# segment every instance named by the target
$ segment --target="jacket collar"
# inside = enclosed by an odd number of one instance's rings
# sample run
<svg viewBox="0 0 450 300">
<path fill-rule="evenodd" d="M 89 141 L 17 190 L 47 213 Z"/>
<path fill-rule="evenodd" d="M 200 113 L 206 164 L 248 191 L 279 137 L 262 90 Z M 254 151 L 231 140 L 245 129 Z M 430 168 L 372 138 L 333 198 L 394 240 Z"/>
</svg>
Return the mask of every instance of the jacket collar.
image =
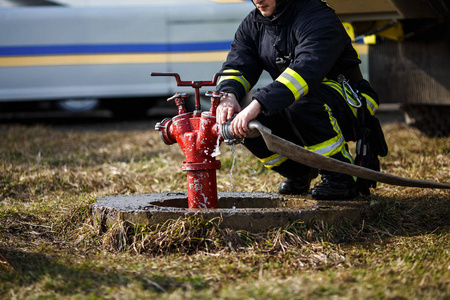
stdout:
<svg viewBox="0 0 450 300">
<path fill-rule="evenodd" d="M 253 10 L 253 17 L 255 22 L 266 24 L 277 25 L 287 25 L 291 22 L 295 5 L 297 1 L 285 0 L 280 8 L 277 5 L 277 8 L 273 18 L 270 18 L 262 16 L 262 15 L 258 9 Z"/>
</svg>

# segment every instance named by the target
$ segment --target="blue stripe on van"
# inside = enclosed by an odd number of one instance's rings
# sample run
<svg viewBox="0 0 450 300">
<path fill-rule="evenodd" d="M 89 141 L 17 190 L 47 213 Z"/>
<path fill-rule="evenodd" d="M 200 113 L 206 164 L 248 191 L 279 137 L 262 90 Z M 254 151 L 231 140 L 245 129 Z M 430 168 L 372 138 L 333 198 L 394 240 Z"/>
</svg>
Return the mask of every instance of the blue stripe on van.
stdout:
<svg viewBox="0 0 450 300">
<path fill-rule="evenodd" d="M 138 53 L 147 53 L 170 52 L 184 52 L 230 50 L 231 41 L 218 41 L 220 42 L 192 43 L 158 44 L 105 44 L 69 45 L 56 45 L 22 46 L 0 46 L 0 56 L 36 55 L 52 55 L 75 54 L 103 54 Z"/>
</svg>

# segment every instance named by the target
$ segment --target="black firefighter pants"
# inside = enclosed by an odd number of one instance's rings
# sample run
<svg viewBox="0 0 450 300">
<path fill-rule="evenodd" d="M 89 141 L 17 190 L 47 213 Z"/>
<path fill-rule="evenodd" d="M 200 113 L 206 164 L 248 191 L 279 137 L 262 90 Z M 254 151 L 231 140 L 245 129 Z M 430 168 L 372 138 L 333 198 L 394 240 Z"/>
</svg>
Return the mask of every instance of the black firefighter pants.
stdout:
<svg viewBox="0 0 450 300">
<path fill-rule="evenodd" d="M 267 127 L 271 129 L 273 134 L 318 153 L 349 163 L 353 163 L 353 159 L 348 150 L 346 141 L 356 140 L 357 123 L 356 112 L 348 105 L 339 89 L 340 84 L 331 82 L 324 82 L 314 94 L 309 94 L 295 102 L 279 113 L 269 116 L 262 114 L 258 116 L 257 120 Z M 251 152 L 261 160 L 264 166 L 288 178 L 304 178 L 311 169 L 306 166 L 279 155 L 268 150 L 262 137 L 244 139 L 244 144 Z M 363 93 L 371 106 L 371 113 L 378 107 L 378 98 L 367 81 L 363 81 L 353 86 Z"/>
</svg>

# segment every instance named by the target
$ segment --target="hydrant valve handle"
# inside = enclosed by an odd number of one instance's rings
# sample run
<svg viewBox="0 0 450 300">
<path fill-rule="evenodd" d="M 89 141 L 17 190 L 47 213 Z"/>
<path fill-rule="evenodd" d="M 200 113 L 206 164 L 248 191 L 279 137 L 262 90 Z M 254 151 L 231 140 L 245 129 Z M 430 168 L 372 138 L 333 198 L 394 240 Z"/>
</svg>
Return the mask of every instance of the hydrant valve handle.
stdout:
<svg viewBox="0 0 450 300">
<path fill-rule="evenodd" d="M 209 112 L 211 116 L 216 116 L 216 111 L 218 106 L 220 102 L 220 99 L 228 93 L 215 91 L 216 92 L 214 92 L 209 91 L 205 93 L 205 96 L 211 97 L 211 107 L 210 112 Z"/>
<path fill-rule="evenodd" d="M 220 99 L 222 97 L 226 95 L 228 93 L 220 92 L 216 92 L 218 91 L 212 92 L 213 91 L 209 91 L 205 93 L 205 96 L 216 98 Z"/>
<path fill-rule="evenodd" d="M 149 76 L 169 76 L 174 77 L 176 81 L 178 86 L 190 86 L 194 88 L 200 88 L 204 86 L 214 86 L 216 85 L 219 78 L 219 77 L 224 76 L 228 76 L 231 74 L 229 73 L 216 73 L 214 76 L 212 81 L 183 81 L 178 73 L 169 73 L 153 72 L 149 74 L 151 75 Z M 233 76 L 241 76 L 243 75 L 239 72 L 237 73 L 232 73 Z"/>
<path fill-rule="evenodd" d="M 167 99 L 167 102 L 172 102 L 176 100 L 178 98 L 185 98 L 189 97 L 189 94 L 187 93 L 177 93 L 171 97 Z"/>
<path fill-rule="evenodd" d="M 175 102 L 176 105 L 178 109 L 178 113 L 179 115 L 184 114 L 187 112 L 185 106 L 185 102 L 184 98 L 188 98 L 190 94 L 186 93 L 176 93 L 175 95 L 167 99 L 167 102 Z"/>
</svg>

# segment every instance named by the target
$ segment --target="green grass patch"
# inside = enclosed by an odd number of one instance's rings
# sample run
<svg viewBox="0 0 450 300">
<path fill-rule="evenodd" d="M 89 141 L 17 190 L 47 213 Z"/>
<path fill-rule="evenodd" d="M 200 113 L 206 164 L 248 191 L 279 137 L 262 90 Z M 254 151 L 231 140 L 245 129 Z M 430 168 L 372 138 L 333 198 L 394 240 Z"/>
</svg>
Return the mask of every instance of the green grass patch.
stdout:
<svg viewBox="0 0 450 300">
<path fill-rule="evenodd" d="M 360 224 L 329 225 L 318 221 L 308 224 L 296 222 L 260 233 L 252 233 L 221 228 L 218 220 L 208 221 L 199 216 L 171 220 L 153 227 L 119 222 L 107 228 L 100 228 L 92 217 L 91 206 L 99 197 L 115 195 L 186 191 L 186 177 L 179 167 L 184 158 L 177 145 L 167 146 L 162 142 L 150 122 L 133 127 L 95 130 L 88 126 L 82 132 L 46 126 L 0 125 L 0 267 L 0 298 L 11 299 L 216 299 L 450 299 L 450 204 L 448 191 L 398 187 L 380 184 L 370 197 L 372 205 L 364 222 Z M 391 153 L 380 162 L 384 171 L 405 177 L 449 183 L 450 138 L 429 138 L 401 124 L 390 124 L 383 127 Z M 233 164 L 233 156 L 227 145 L 221 145 L 223 168 L 217 172 L 219 191 L 275 192 L 283 178 L 272 172 L 265 171 L 256 159 L 238 149 L 231 183 L 229 170 Z"/>
</svg>

